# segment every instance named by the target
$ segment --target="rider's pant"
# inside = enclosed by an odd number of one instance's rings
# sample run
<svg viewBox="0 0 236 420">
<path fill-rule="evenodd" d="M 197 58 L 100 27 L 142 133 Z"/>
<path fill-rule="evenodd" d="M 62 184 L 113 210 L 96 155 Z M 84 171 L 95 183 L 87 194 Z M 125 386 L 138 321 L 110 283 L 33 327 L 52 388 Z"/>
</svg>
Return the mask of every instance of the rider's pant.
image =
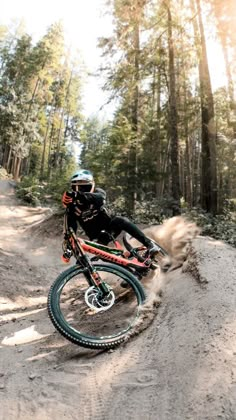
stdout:
<svg viewBox="0 0 236 420">
<path fill-rule="evenodd" d="M 89 229 L 88 230 L 84 229 L 86 234 L 90 240 L 99 239 L 99 242 L 107 245 L 110 241 L 110 237 L 103 234 L 101 236 L 100 234 L 103 230 L 107 231 L 115 237 L 119 236 L 122 231 L 126 232 L 145 246 L 147 247 L 150 246 L 150 239 L 146 237 L 142 231 L 133 223 L 129 219 L 125 217 L 119 216 L 115 216 L 111 218 L 110 222 L 107 223 L 107 220 L 104 219 L 104 227 L 102 222 L 98 225 L 100 226 L 96 226 L 96 232 Z M 77 219 L 74 213 L 70 212 L 68 215 L 68 224 L 76 233 L 77 229 Z"/>
<path fill-rule="evenodd" d="M 148 247 L 150 244 L 150 239 L 146 237 L 142 231 L 133 223 L 127 218 L 125 217 L 120 216 L 116 216 L 114 217 L 113 217 L 110 223 L 109 230 L 113 235 L 115 237 L 116 237 L 123 231 L 127 232 L 129 234 L 136 239 L 145 246 Z"/>
</svg>

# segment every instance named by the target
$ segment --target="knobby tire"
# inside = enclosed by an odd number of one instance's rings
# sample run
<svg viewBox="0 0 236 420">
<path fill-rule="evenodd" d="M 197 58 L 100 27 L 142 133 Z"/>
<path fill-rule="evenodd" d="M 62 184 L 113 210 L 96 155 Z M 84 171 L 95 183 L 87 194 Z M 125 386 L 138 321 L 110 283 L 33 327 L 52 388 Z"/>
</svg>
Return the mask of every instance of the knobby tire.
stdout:
<svg viewBox="0 0 236 420">
<path fill-rule="evenodd" d="M 85 347 L 93 349 L 108 349 L 113 348 L 126 340 L 131 331 L 135 326 L 139 319 L 141 306 L 145 300 L 145 293 L 141 284 L 134 275 L 125 269 L 116 265 L 108 263 L 97 263 L 93 265 L 98 273 L 106 276 L 106 281 L 112 283 L 115 297 L 114 305 L 110 308 L 97 314 L 85 305 L 84 295 L 89 287 L 84 272 L 85 269 L 80 266 L 76 265 L 69 268 L 60 274 L 51 286 L 48 297 L 48 311 L 51 321 L 60 334 L 73 343 Z M 119 281 L 128 283 L 128 288 L 122 289 Z M 126 326 L 127 320 L 125 319 L 126 315 L 131 317 L 132 321 L 130 325 Z M 137 311 L 136 315 L 129 314 L 132 308 Z M 87 333 L 83 331 L 83 328 L 92 330 Z M 101 335 L 97 330 L 103 328 Z M 103 317 L 104 314 L 104 324 L 102 328 Z M 119 328 L 118 333 L 114 329 Z M 121 319 L 123 314 L 125 320 Z M 125 326 L 123 329 L 122 322 Z"/>
</svg>

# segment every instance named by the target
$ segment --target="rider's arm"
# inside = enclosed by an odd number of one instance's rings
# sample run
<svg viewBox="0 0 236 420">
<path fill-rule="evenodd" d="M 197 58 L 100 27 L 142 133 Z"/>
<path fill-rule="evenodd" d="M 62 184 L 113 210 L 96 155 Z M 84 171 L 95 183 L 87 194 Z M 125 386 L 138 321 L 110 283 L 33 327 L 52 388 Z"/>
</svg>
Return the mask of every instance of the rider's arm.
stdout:
<svg viewBox="0 0 236 420">
<path fill-rule="evenodd" d="M 98 208 L 103 206 L 105 204 L 106 198 L 106 192 L 103 190 L 97 187 L 96 192 L 92 193 L 87 192 L 83 193 L 78 192 L 76 197 L 80 203 L 85 204 L 93 204 L 98 207 Z"/>
<path fill-rule="evenodd" d="M 67 208 L 72 205 L 74 198 L 74 194 L 75 193 L 66 191 L 63 193 L 62 200 L 63 207 L 66 207 Z"/>
</svg>

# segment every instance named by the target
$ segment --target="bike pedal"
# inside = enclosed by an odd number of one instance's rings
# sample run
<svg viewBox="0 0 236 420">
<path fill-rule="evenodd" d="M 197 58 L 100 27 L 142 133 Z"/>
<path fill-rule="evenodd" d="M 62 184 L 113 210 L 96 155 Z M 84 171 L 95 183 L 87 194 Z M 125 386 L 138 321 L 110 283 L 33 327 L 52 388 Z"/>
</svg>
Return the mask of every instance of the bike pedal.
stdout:
<svg viewBox="0 0 236 420">
<path fill-rule="evenodd" d="M 61 258 L 62 262 L 66 264 L 68 264 L 70 262 L 70 258 L 67 258 L 62 255 Z"/>
<path fill-rule="evenodd" d="M 70 259 L 72 255 L 72 251 L 70 250 L 66 250 L 61 257 L 62 261 L 67 264 L 70 262 Z"/>
</svg>

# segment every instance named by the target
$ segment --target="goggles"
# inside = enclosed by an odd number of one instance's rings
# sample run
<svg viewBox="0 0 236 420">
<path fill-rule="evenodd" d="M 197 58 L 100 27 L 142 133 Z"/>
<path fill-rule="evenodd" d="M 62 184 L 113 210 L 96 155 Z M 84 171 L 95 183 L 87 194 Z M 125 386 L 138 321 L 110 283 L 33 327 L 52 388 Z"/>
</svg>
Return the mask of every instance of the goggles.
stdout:
<svg viewBox="0 0 236 420">
<path fill-rule="evenodd" d="M 79 183 L 75 181 L 71 183 L 72 190 L 78 192 L 91 192 L 93 185 L 92 183 L 88 184 L 89 183 L 81 184 L 83 183 Z"/>
</svg>

